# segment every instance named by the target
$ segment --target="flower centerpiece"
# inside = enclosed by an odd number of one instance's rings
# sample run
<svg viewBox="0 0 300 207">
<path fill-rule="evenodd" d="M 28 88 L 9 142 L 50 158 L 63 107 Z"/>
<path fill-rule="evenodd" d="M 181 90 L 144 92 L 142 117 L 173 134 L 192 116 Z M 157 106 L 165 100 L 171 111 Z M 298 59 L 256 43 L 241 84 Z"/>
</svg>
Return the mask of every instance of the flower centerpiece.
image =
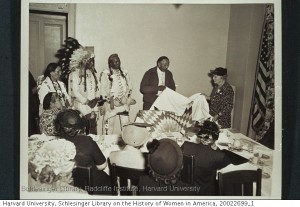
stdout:
<svg viewBox="0 0 300 207">
<path fill-rule="evenodd" d="M 53 140 L 41 142 L 37 139 L 37 145 L 33 144 L 29 144 L 29 151 L 28 170 L 31 177 L 36 181 L 41 184 L 45 183 L 46 184 L 55 185 L 57 181 L 61 181 L 67 183 L 72 182 L 72 171 L 75 165 L 74 158 L 76 154 L 76 150 L 75 145 L 71 142 L 64 139 L 53 139 Z"/>
</svg>

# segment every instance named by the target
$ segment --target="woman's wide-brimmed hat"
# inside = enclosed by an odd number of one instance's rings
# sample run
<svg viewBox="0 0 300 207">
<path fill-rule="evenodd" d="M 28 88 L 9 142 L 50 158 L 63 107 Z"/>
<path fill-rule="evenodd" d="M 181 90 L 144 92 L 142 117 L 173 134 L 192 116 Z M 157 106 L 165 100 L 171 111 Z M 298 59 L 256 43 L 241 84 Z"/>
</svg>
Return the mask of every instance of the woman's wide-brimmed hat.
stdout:
<svg viewBox="0 0 300 207">
<path fill-rule="evenodd" d="M 163 139 L 159 140 L 155 140 L 147 146 L 149 150 L 148 160 L 148 164 L 152 173 L 152 177 L 153 176 L 158 180 L 162 180 L 173 183 L 176 182 L 178 175 L 180 172 L 183 166 L 183 155 L 182 151 L 176 142 L 170 139 Z M 151 145 L 153 146 L 148 146 Z"/>
<path fill-rule="evenodd" d="M 215 75 L 222 76 L 227 75 L 227 69 L 225 68 L 220 67 L 216 68 L 214 70 L 210 70 L 210 75 Z"/>
<path fill-rule="evenodd" d="M 123 126 L 122 134 L 122 138 L 124 142 L 128 145 L 136 147 L 142 146 L 145 142 L 151 138 L 151 134 L 149 132 L 146 127 L 148 127 L 152 126 L 152 125 L 145 123 L 130 123 L 128 124 Z"/>
<path fill-rule="evenodd" d="M 65 127 L 77 129 L 84 129 L 82 128 L 86 127 L 86 121 L 84 117 L 81 117 L 80 112 L 76 110 L 68 109 L 69 110 L 64 110 L 60 112 L 57 116 L 56 122 L 62 127 Z"/>
</svg>

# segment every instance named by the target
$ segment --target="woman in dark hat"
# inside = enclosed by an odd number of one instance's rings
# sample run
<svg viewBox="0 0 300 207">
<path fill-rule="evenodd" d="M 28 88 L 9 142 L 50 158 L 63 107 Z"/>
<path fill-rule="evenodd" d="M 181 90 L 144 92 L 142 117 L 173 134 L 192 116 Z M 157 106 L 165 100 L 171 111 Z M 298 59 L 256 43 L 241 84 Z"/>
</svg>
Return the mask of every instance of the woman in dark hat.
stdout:
<svg viewBox="0 0 300 207">
<path fill-rule="evenodd" d="M 95 141 L 89 136 L 84 135 L 80 132 L 84 132 L 86 124 L 85 118 L 80 116 L 80 112 L 76 110 L 64 110 L 57 115 L 56 126 L 60 136 L 65 139 L 69 141 L 73 142 L 76 148 L 76 154 L 75 159 L 76 165 L 86 167 L 91 167 L 92 171 L 92 177 L 93 187 L 96 187 L 94 191 L 86 186 L 85 190 L 89 191 L 93 191 L 94 194 L 99 194 L 103 195 L 106 194 L 111 195 L 111 191 L 109 189 L 111 188 L 110 179 L 108 175 L 103 171 L 107 164 L 106 159 Z"/>
<path fill-rule="evenodd" d="M 217 121 L 221 128 L 230 128 L 231 126 L 231 114 L 233 107 L 233 102 L 234 92 L 230 84 L 226 81 L 227 77 L 227 69 L 225 68 L 219 67 L 214 70 L 211 70 L 210 74 L 212 77 L 214 87 L 212 91 L 210 96 L 206 96 L 207 99 L 210 103 L 210 115 L 213 116 L 213 121 Z"/>
<path fill-rule="evenodd" d="M 156 139 L 146 145 L 149 151 L 148 159 L 149 175 L 141 176 L 139 180 L 139 187 L 140 195 L 160 195 L 164 196 L 173 195 L 196 195 L 199 190 L 199 188 L 190 185 L 181 181 L 180 179 L 181 171 L 183 167 L 183 154 L 180 148 L 174 140 L 168 139 L 162 139 L 158 141 Z"/>
</svg>

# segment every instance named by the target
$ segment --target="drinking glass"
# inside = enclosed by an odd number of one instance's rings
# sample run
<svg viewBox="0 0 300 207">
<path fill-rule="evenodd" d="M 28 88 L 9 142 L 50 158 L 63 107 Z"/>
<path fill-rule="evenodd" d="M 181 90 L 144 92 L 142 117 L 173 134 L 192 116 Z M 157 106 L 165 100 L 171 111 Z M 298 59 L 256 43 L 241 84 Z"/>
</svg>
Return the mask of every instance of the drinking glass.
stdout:
<svg viewBox="0 0 300 207">
<path fill-rule="evenodd" d="M 264 150 L 262 150 L 260 146 L 253 146 L 253 156 L 254 156 L 252 161 L 258 168 L 262 170 L 262 178 L 270 178 L 270 174 L 267 171 L 267 159 L 270 159 L 270 156 L 269 158 L 265 158 L 267 157 L 262 155 L 265 155 Z"/>
<path fill-rule="evenodd" d="M 184 140 L 183 137 L 179 137 L 175 139 L 177 140 L 176 141 L 179 146 L 183 145 Z"/>
</svg>

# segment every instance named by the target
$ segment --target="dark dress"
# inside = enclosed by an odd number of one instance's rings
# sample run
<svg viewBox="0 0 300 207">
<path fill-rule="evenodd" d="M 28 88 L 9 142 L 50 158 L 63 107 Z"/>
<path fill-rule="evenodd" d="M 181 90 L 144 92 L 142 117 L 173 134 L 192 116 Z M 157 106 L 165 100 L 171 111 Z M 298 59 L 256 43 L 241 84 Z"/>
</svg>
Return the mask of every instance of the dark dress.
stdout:
<svg viewBox="0 0 300 207">
<path fill-rule="evenodd" d="M 96 165 L 100 165 L 106 162 L 106 159 L 97 144 L 91 137 L 83 135 L 78 135 L 73 138 L 67 140 L 73 142 L 76 148 L 76 155 L 75 157 L 76 165 L 81 166 L 91 166 L 92 172 L 93 182 L 93 186 L 99 186 L 99 188 L 94 188 L 99 190 L 98 191 L 94 191 L 94 194 L 107 195 L 111 195 L 111 191 L 107 190 L 111 188 L 111 185 L 110 178 L 106 173 L 101 170 L 97 169 Z M 103 186 L 107 186 L 106 188 Z"/>
<path fill-rule="evenodd" d="M 158 77 L 157 70 L 157 66 L 153 68 L 149 69 L 144 75 L 140 85 L 140 91 L 143 95 L 143 110 L 149 110 L 157 98 L 159 78 Z M 175 91 L 176 90 L 175 83 L 173 79 L 172 71 L 166 70 L 165 75 L 165 86 Z"/>
<path fill-rule="evenodd" d="M 213 150 L 210 146 L 201 144 L 197 144 L 189 142 L 185 142 L 182 146 L 183 153 L 189 155 L 195 155 L 195 185 L 200 187 L 199 195 L 210 196 L 217 195 L 218 191 L 216 178 L 217 169 L 221 169 L 232 163 L 233 164 L 239 164 L 243 163 L 247 161 L 246 159 L 232 153 L 228 151 L 222 150 L 216 149 L 218 150 Z"/>
<path fill-rule="evenodd" d="M 154 178 L 148 175 L 144 176 L 141 176 L 139 180 L 139 195 L 152 196 L 175 196 L 173 195 L 182 196 L 188 196 L 197 195 L 197 190 L 200 190 L 196 186 L 192 186 L 188 184 L 181 181 L 178 181 L 176 184 L 172 185 L 167 185 L 163 183 L 155 182 Z"/>
<path fill-rule="evenodd" d="M 220 126 L 221 124 L 221 128 L 230 128 L 231 126 L 231 114 L 233 107 L 233 102 L 234 92 L 231 86 L 228 82 L 225 82 L 220 88 L 214 87 L 211 94 L 210 105 L 210 115 L 213 116 L 219 115 L 218 120 L 217 120 Z"/>
</svg>

